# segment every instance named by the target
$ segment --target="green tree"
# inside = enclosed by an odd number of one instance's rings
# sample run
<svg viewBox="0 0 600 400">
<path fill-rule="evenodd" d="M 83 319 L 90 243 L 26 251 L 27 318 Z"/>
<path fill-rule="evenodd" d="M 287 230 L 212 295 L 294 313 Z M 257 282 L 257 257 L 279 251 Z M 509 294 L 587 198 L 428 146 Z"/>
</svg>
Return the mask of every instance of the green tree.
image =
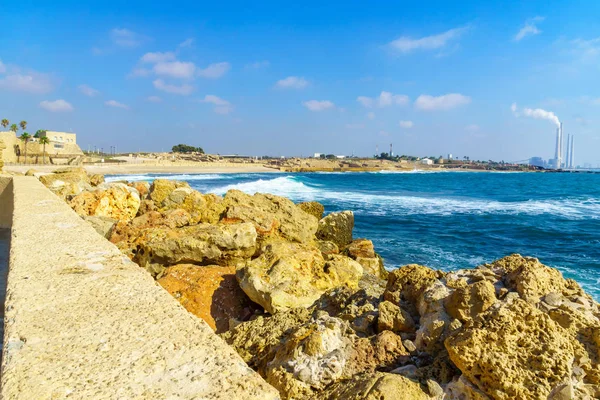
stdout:
<svg viewBox="0 0 600 400">
<path fill-rule="evenodd" d="M 1 124 L 5 129 L 10 123 L 8 119 L 2 119 Z"/>
<path fill-rule="evenodd" d="M 23 131 L 25 130 L 27 126 L 27 122 L 23 120 L 19 123 L 19 125 Z"/>
<path fill-rule="evenodd" d="M 10 126 L 10 130 L 15 133 L 17 132 L 18 128 L 19 127 L 15 124 L 13 124 Z"/>
<path fill-rule="evenodd" d="M 200 147 L 194 147 L 189 145 L 183 144 L 179 144 L 172 147 L 172 152 L 177 153 L 190 153 L 197 152 L 203 154 L 204 154 L 204 150 Z"/>
<path fill-rule="evenodd" d="M 25 132 L 20 136 L 20 140 L 23 141 L 24 145 L 24 150 L 25 164 L 27 161 L 27 144 L 31 138 L 31 134 L 30 136 L 27 132 Z"/>
<path fill-rule="evenodd" d="M 45 136 L 46 132 L 46 130 L 37 130 L 33 137 L 36 138 L 40 138 L 44 136 Z"/>
<path fill-rule="evenodd" d="M 45 149 L 47 144 L 51 143 L 50 142 L 49 138 L 46 136 L 43 136 L 39 137 L 39 143 L 43 145 L 43 164 L 45 164 L 46 149 L 45 151 Z M 38 132 L 40 132 L 39 130 Z M 37 135 L 37 132 L 36 133 Z"/>
</svg>

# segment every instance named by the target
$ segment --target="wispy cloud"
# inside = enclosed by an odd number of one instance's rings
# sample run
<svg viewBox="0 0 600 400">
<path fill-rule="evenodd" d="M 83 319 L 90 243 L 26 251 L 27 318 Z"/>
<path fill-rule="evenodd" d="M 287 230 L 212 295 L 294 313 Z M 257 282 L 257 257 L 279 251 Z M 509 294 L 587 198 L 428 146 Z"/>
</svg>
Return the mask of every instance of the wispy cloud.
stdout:
<svg viewBox="0 0 600 400">
<path fill-rule="evenodd" d="M 137 67 L 132 70 L 132 72 L 127 76 L 130 77 L 136 78 L 143 77 L 147 77 L 151 75 L 152 75 L 152 70 L 145 68 Z"/>
<path fill-rule="evenodd" d="M 2 74 L 6 72 L 6 67 L 0 59 L 0 74 Z"/>
<path fill-rule="evenodd" d="M 466 26 L 452 29 L 439 34 L 427 36 L 419 38 L 414 38 L 406 36 L 403 36 L 389 43 L 389 47 L 393 50 L 400 53 L 405 54 L 409 53 L 415 50 L 432 50 L 439 49 L 445 46 L 450 42 L 459 38 L 471 28 Z"/>
<path fill-rule="evenodd" d="M 227 114 L 233 111 L 233 106 L 226 100 L 214 95 L 206 95 L 201 102 L 208 103 L 215 105 L 213 112 L 220 114 Z"/>
<path fill-rule="evenodd" d="M 600 55 L 600 37 L 592 39 L 584 39 L 580 38 L 572 40 L 570 43 L 572 47 L 572 52 L 579 56 L 584 60 L 594 59 Z"/>
<path fill-rule="evenodd" d="M 130 107 L 125 104 L 121 103 L 115 100 L 109 100 L 105 102 L 105 106 L 106 105 L 110 107 L 119 108 L 128 110 L 129 108 Z"/>
<path fill-rule="evenodd" d="M 190 79 L 194 77 L 196 69 L 195 63 L 189 62 L 173 61 L 171 62 L 160 62 L 154 65 L 153 70 L 156 75 L 168 76 L 168 77 L 184 79 Z"/>
<path fill-rule="evenodd" d="M 141 57 L 140 60 L 143 63 L 155 63 L 171 61 L 175 60 L 176 56 L 173 52 L 148 52 Z"/>
<path fill-rule="evenodd" d="M 376 116 L 374 112 L 370 112 L 368 113 L 367 114 L 367 118 L 371 120 L 374 120 Z"/>
<path fill-rule="evenodd" d="M 530 19 L 525 22 L 525 24 L 514 37 L 514 41 L 519 41 L 528 36 L 536 35 L 542 32 L 537 26 L 537 22 L 541 22 L 546 18 L 539 16 Z"/>
<path fill-rule="evenodd" d="M 179 48 L 183 48 L 190 47 L 194 44 L 195 39 L 191 38 L 189 38 L 185 40 L 178 45 Z"/>
<path fill-rule="evenodd" d="M 177 85 L 168 84 L 161 79 L 157 79 L 153 81 L 154 87 L 159 90 L 169 93 L 183 95 L 188 95 L 192 93 L 194 89 L 191 85 L 187 84 Z"/>
<path fill-rule="evenodd" d="M 371 108 L 375 106 L 381 107 L 385 107 L 393 105 L 405 105 L 409 103 L 409 97 L 405 95 L 393 94 L 390 92 L 382 91 L 378 97 L 374 98 L 363 96 L 357 97 L 357 101 L 365 107 L 367 108 Z"/>
<path fill-rule="evenodd" d="M 415 100 L 415 107 L 420 110 L 428 111 L 441 110 L 448 110 L 471 103 L 471 97 L 456 93 L 451 93 L 439 96 L 421 95 Z"/>
<path fill-rule="evenodd" d="M 24 70 L 18 67 L 13 66 L 9 67 L 3 64 L 2 65 L 4 76 L 0 80 L 0 88 L 9 91 L 41 94 L 51 92 L 54 86 L 51 75 L 30 70 Z"/>
<path fill-rule="evenodd" d="M 280 80 L 276 82 L 276 87 L 282 89 L 302 89 L 308 86 L 309 82 L 305 78 L 296 76 L 290 76 Z"/>
<path fill-rule="evenodd" d="M 323 111 L 329 109 L 335 108 L 335 104 L 332 102 L 328 100 L 310 100 L 302 103 L 305 107 L 311 111 L 318 112 Z"/>
<path fill-rule="evenodd" d="M 89 97 L 93 97 L 99 94 L 99 91 L 85 84 L 82 84 L 78 86 L 78 90 L 85 95 Z"/>
<path fill-rule="evenodd" d="M 49 101 L 47 100 L 40 102 L 40 107 L 48 111 L 53 112 L 68 112 L 73 111 L 72 105 L 68 102 L 62 99 L 57 99 L 59 100 Z"/>
<path fill-rule="evenodd" d="M 247 69 L 259 69 L 266 68 L 270 66 L 270 62 L 266 60 L 262 60 L 264 61 L 257 61 L 252 63 L 246 64 L 244 68 Z"/>
<path fill-rule="evenodd" d="M 149 102 L 156 103 L 158 103 L 162 101 L 162 99 L 160 97 L 156 96 L 150 96 L 145 99 Z"/>
<path fill-rule="evenodd" d="M 222 62 L 218 63 L 211 64 L 207 67 L 203 69 L 198 69 L 197 74 L 200 77 L 211 79 L 216 79 L 221 77 L 227 73 L 231 69 L 231 65 L 227 62 Z"/>
<path fill-rule="evenodd" d="M 130 30 L 123 28 L 115 28 L 110 31 L 110 36 L 114 44 L 120 47 L 136 47 L 140 45 L 143 39 L 142 36 Z"/>
<path fill-rule="evenodd" d="M 470 124 L 465 127 L 466 130 L 470 132 L 476 132 L 480 130 L 480 129 L 479 125 L 475 124 Z"/>
<path fill-rule="evenodd" d="M 412 128 L 414 125 L 414 123 L 412 121 L 408 120 L 403 120 L 399 121 L 399 126 L 403 128 L 408 129 Z"/>
</svg>

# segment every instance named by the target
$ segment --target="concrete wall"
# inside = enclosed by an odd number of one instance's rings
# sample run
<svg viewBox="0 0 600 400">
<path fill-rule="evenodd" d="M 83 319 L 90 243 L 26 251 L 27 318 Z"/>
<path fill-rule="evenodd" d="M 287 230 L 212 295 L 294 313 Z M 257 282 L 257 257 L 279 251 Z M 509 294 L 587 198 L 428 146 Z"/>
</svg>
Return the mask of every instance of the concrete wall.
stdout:
<svg viewBox="0 0 600 400">
<path fill-rule="evenodd" d="M 12 225 L 13 205 L 13 190 L 12 177 L 8 176 L 4 176 L 0 175 L 0 228 L 8 228 Z"/>
<path fill-rule="evenodd" d="M 279 399 L 278 393 L 257 374 L 201 320 L 189 313 L 142 269 L 122 255 L 118 249 L 99 235 L 64 203 L 33 177 L 13 177 L 14 206 L 5 320 L 5 328 L 0 398 L 5 399 L 230 399 Z"/>
</svg>

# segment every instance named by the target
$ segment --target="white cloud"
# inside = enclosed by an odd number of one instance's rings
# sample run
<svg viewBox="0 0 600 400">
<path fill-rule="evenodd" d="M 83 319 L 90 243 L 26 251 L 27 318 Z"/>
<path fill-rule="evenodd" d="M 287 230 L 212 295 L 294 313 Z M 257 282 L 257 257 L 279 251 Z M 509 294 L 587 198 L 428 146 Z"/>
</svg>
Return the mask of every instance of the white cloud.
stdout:
<svg viewBox="0 0 600 400">
<path fill-rule="evenodd" d="M 311 111 L 315 111 L 317 112 L 322 111 L 333 108 L 336 106 L 331 101 L 325 100 L 320 101 L 318 100 L 309 100 L 311 101 L 306 101 L 302 103 L 305 107 Z"/>
<path fill-rule="evenodd" d="M 192 93 L 194 89 L 193 86 L 186 84 L 180 85 L 176 85 L 168 84 L 161 79 L 153 80 L 153 84 L 156 89 L 164 91 L 168 93 L 183 95 L 188 95 Z"/>
<path fill-rule="evenodd" d="M 399 126 L 403 128 L 408 129 L 412 128 L 414 125 L 415 124 L 411 121 L 407 120 L 403 120 L 399 121 Z"/>
<path fill-rule="evenodd" d="M 110 34 L 111 38 L 115 44 L 121 47 L 135 47 L 141 44 L 142 37 L 136 33 L 124 28 L 113 28 Z"/>
<path fill-rule="evenodd" d="M 226 100 L 214 95 L 206 95 L 202 101 L 203 102 L 212 104 L 216 106 L 213 110 L 219 114 L 227 114 L 233 111 L 233 106 Z"/>
<path fill-rule="evenodd" d="M 375 115 L 376 116 L 374 112 L 371 112 L 367 113 L 367 118 L 371 120 L 375 119 Z"/>
<path fill-rule="evenodd" d="M 372 98 L 364 96 L 358 96 L 357 99 L 357 101 L 363 105 L 364 107 L 369 108 L 373 107 L 374 101 Z"/>
<path fill-rule="evenodd" d="M 293 76 L 288 77 L 280 80 L 276 82 L 276 87 L 284 89 L 288 88 L 297 89 L 302 89 L 308 86 L 309 82 L 305 78 L 301 77 Z"/>
<path fill-rule="evenodd" d="M 151 64 L 162 62 L 172 61 L 176 58 L 174 53 L 170 52 L 148 52 L 141 57 L 140 61 L 143 63 L 153 63 Z"/>
<path fill-rule="evenodd" d="M 204 78 L 214 79 L 219 78 L 226 74 L 230 70 L 231 66 L 228 62 L 221 62 L 217 63 L 211 64 L 207 67 L 203 69 L 198 69 L 197 75 Z"/>
<path fill-rule="evenodd" d="M 17 72 L 6 75 L 0 81 L 0 89 L 4 89 L 17 92 L 40 93 L 47 93 L 54 89 L 49 75 L 33 72 L 34 71 L 21 73 L 16 69 Z"/>
<path fill-rule="evenodd" d="M 154 65 L 153 70 L 157 75 L 161 75 L 176 78 L 189 79 L 193 78 L 196 70 L 194 63 L 188 62 L 172 61 L 174 62 L 160 62 Z"/>
<path fill-rule="evenodd" d="M 144 68 L 134 68 L 130 74 L 127 76 L 132 77 L 147 77 L 151 75 L 152 73 L 152 71 L 148 69 Z"/>
<path fill-rule="evenodd" d="M 93 97 L 99 94 L 99 91 L 85 84 L 83 84 L 78 86 L 79 91 L 85 95 L 91 97 Z"/>
<path fill-rule="evenodd" d="M 380 107 L 383 107 L 391 105 L 406 105 L 409 101 L 409 97 L 405 95 L 395 95 L 389 92 L 382 91 L 379 97 L 378 102 Z"/>
<path fill-rule="evenodd" d="M 0 59 L 0 74 L 2 74 L 6 72 L 6 67 L 2 62 Z"/>
<path fill-rule="evenodd" d="M 245 69 L 258 69 L 265 68 L 270 66 L 270 62 L 266 60 L 262 60 L 264 61 L 259 61 L 251 63 L 245 65 Z"/>
<path fill-rule="evenodd" d="M 185 40 L 178 45 L 179 48 L 183 48 L 190 47 L 192 46 L 195 40 L 193 38 L 189 38 Z"/>
<path fill-rule="evenodd" d="M 414 50 L 420 50 L 418 49 L 429 50 L 438 49 L 443 47 L 450 41 L 458 38 L 466 32 L 470 27 L 461 27 L 459 28 L 455 28 L 439 34 L 418 38 L 414 38 L 403 36 L 389 43 L 389 46 L 394 50 L 406 54 Z"/>
<path fill-rule="evenodd" d="M 548 120 L 554 123 L 557 127 L 560 126 L 560 120 L 553 112 L 538 108 L 537 109 L 525 108 L 519 113 L 516 103 L 511 104 L 511 110 L 516 117 L 524 116 L 529 117 L 536 119 L 543 119 Z"/>
<path fill-rule="evenodd" d="M 573 52 L 585 59 L 593 58 L 600 55 L 600 37 L 588 40 L 579 38 L 571 41 L 571 43 L 573 46 Z"/>
<path fill-rule="evenodd" d="M 536 23 L 544 20 L 544 17 L 537 16 L 527 21 L 526 20 L 525 24 L 514 37 L 514 41 L 519 41 L 528 36 L 532 35 L 536 35 L 543 32 L 537 28 Z"/>
<path fill-rule="evenodd" d="M 60 99 L 53 101 L 47 101 L 47 100 L 40 102 L 40 107 L 48 111 L 53 112 L 66 112 L 73 111 L 73 108 L 71 104 L 64 100 Z"/>
<path fill-rule="evenodd" d="M 471 103 L 471 98 L 458 93 L 451 93 L 446 95 L 436 96 L 438 97 L 427 95 L 420 95 L 415 102 L 415 107 L 418 109 L 427 111 L 438 110 L 447 110 L 451 109 L 467 104 Z"/>
<path fill-rule="evenodd" d="M 357 101 L 367 108 L 371 108 L 376 105 L 379 107 L 385 107 L 393 105 L 405 105 L 409 103 L 409 97 L 405 95 L 401 95 L 393 94 L 389 92 L 383 90 L 377 98 L 373 98 L 362 96 L 357 97 Z"/>
<path fill-rule="evenodd" d="M 160 97 L 156 96 L 150 96 L 145 99 L 150 102 L 157 103 L 161 102 L 163 100 Z"/>
<path fill-rule="evenodd" d="M 118 102 L 114 100 L 110 100 L 105 102 L 105 105 L 112 107 L 125 109 L 129 109 L 129 106 L 126 105 L 122 103 Z"/>
</svg>

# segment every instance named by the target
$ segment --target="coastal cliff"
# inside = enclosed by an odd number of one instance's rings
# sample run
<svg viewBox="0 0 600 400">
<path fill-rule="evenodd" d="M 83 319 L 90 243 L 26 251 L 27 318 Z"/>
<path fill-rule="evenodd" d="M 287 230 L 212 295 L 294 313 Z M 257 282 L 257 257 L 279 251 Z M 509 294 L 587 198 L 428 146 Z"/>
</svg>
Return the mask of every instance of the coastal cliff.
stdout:
<svg viewBox="0 0 600 400">
<path fill-rule="evenodd" d="M 541 264 L 538 260 L 515 254 L 476 268 L 445 272 L 418 265 L 408 265 L 388 272 L 370 240 L 353 237 L 354 215 L 349 211 L 324 215 L 324 208 L 317 202 L 296 204 L 285 198 L 268 194 L 249 195 L 232 189 L 224 197 L 196 192 L 186 183 L 158 179 L 152 183 L 105 183 L 101 176 L 89 176 L 80 169 L 39 177 L 42 182 L 142 268 L 146 270 L 189 311 L 206 321 L 225 341 L 285 399 L 591 399 L 600 397 L 600 310 L 597 303 L 573 280 L 563 278 L 559 271 Z"/>
</svg>

